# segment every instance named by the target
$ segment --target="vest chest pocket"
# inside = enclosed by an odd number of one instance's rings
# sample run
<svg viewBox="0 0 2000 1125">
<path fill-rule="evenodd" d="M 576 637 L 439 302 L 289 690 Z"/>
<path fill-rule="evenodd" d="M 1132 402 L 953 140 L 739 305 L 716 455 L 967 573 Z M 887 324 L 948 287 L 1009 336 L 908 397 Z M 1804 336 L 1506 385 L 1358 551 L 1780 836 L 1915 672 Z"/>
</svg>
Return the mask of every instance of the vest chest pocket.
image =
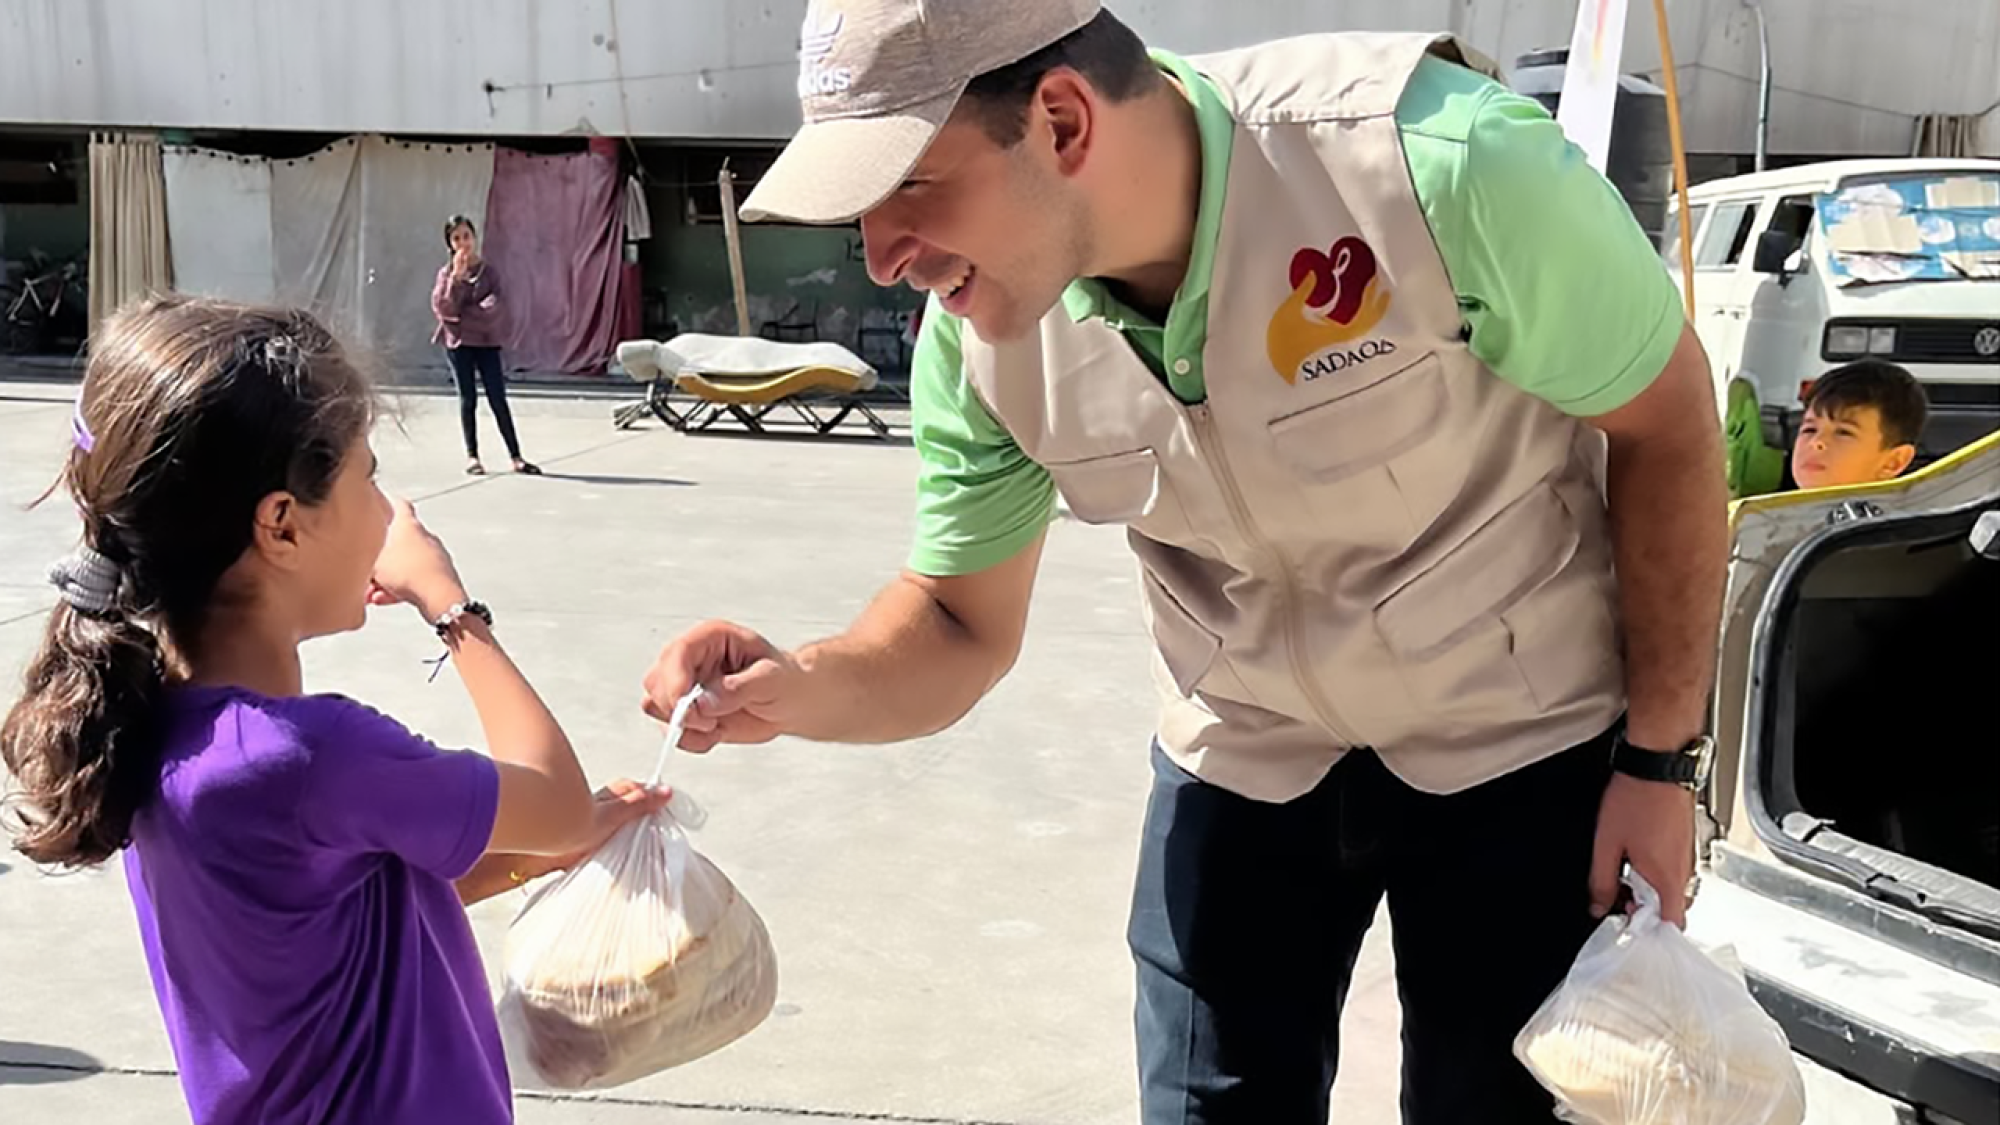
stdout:
<svg viewBox="0 0 2000 1125">
<path fill-rule="evenodd" d="M 1434 354 L 1356 391 L 1281 418 L 1269 424 L 1270 435 L 1280 458 L 1299 476 L 1312 483 L 1332 484 L 1392 461 L 1427 441 L 1444 414 L 1447 401 L 1440 359 Z"/>
<path fill-rule="evenodd" d="M 1087 524 L 1137 524 L 1172 504 L 1157 455 L 1150 448 L 1117 454 L 1074 461 L 1044 463 L 1068 508 L 1078 520 Z"/>
</svg>

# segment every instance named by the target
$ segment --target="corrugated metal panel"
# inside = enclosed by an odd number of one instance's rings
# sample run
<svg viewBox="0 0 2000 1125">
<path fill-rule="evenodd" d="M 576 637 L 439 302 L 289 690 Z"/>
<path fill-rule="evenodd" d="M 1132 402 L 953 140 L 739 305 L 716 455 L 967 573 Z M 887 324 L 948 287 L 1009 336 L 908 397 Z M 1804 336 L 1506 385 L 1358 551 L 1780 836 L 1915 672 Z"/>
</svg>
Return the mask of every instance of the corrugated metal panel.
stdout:
<svg viewBox="0 0 2000 1125">
<path fill-rule="evenodd" d="M 805 0 L 143 0 L 0 0 L 0 123 L 508 135 L 590 132 L 651 137 L 777 138 L 795 128 L 796 31 Z M 2000 5 L 1991 0 L 1940 0 L 1892 5 L 1866 0 L 1766 0 L 1777 74 L 1771 145 L 1775 153 L 1894 153 L 1907 149 L 1915 112 L 1978 113 L 2000 101 Z M 1524 50 L 1567 43 L 1574 0 L 1262 0 L 1224 5 L 1198 0 L 1131 0 L 1113 7 L 1153 43 L 1193 53 L 1311 31 L 1372 28 L 1453 29 L 1505 65 Z M 1672 6 L 1692 150 L 1748 151 L 1755 122 L 1756 34 L 1742 0 L 1677 0 Z M 1630 70 L 1657 68 L 1650 4 L 1634 0 L 1626 56 Z"/>
</svg>

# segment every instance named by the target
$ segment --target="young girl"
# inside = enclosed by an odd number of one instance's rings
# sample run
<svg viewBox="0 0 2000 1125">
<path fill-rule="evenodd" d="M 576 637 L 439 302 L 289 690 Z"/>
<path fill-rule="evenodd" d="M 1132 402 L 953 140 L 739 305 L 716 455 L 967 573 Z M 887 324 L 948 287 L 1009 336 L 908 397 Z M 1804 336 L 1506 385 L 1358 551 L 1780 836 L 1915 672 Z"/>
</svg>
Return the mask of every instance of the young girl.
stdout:
<svg viewBox="0 0 2000 1125">
<path fill-rule="evenodd" d="M 51 573 L 60 595 L 21 697 L 0 728 L 0 752 L 20 787 L 17 849 L 43 865 L 98 865 L 121 849 L 149 966 L 195 1122 L 489 1123 L 512 1120 L 510 1089 L 485 974 L 462 906 L 587 856 L 621 824 L 661 806 L 666 796 L 623 781 L 594 800 L 564 732 L 495 640 L 489 610 L 469 597 L 446 551 L 405 502 L 392 506 L 374 483 L 372 391 L 326 331 L 307 314 L 171 297 L 146 303 L 108 323 L 95 344 L 76 413 L 65 483 L 81 511 L 84 546 Z M 305 694 L 298 651 L 301 641 L 362 627 L 368 604 L 412 606 L 447 645 L 488 738 L 490 756 L 440 750 L 386 717 L 342 696 Z"/>
<path fill-rule="evenodd" d="M 480 255 L 477 230 L 471 218 L 455 214 L 444 225 L 444 241 L 451 255 L 436 277 L 430 303 L 438 324 L 434 339 L 444 345 L 453 372 L 460 404 L 461 430 L 468 458 L 467 474 L 485 475 L 478 451 L 477 400 L 481 384 L 516 472 L 526 475 L 541 475 L 542 469 L 523 458 L 507 397 L 506 380 L 501 348 L 504 318 L 500 308 L 502 293 L 495 269 Z"/>
</svg>

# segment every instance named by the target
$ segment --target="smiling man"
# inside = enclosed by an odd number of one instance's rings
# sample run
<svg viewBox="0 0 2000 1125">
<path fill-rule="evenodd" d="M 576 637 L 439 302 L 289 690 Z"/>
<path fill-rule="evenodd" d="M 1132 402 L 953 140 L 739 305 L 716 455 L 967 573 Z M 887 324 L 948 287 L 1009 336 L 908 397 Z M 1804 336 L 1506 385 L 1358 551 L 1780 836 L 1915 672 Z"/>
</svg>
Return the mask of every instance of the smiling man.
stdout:
<svg viewBox="0 0 2000 1125">
<path fill-rule="evenodd" d="M 1015 663 L 1056 494 L 1084 522 L 1125 525 L 1140 564 L 1161 700 L 1152 790 L 1128 935 L 1138 969 L 1137 1033 L 1146 1123 L 1323 1124 L 1355 954 L 1382 900 L 1392 913 L 1405 1026 L 1404 1119 L 1422 1125 L 1553 1121 L 1551 1101 L 1510 1057 L 1510 1040 L 1560 979 L 1629 865 L 1662 891 L 1673 919 L 1685 910 L 1724 562 L 1722 457 L 1707 366 L 1657 258 L 1618 197 L 1538 106 L 1493 82 L 1489 67 L 1446 37 L 1323 34 L 1195 60 L 1153 52 L 1093 0 L 815 0 L 801 39 L 803 129 L 745 204 L 745 218 L 861 224 L 873 278 L 931 292 L 913 371 L 913 431 L 920 462 L 918 536 L 906 569 L 844 634 L 789 652 L 731 623 L 705 623 L 669 645 L 647 680 L 648 708 L 660 716 L 695 682 L 710 687 L 683 744 L 693 750 L 776 737 L 876 743 L 925 736 L 957 722 Z"/>
</svg>

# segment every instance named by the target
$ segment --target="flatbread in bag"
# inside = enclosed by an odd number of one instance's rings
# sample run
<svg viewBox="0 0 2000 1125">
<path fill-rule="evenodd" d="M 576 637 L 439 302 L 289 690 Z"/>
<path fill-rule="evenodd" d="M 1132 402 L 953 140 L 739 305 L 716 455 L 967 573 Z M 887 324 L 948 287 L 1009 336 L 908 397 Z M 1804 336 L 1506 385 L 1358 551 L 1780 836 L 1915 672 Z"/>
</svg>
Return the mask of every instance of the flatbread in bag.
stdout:
<svg viewBox="0 0 2000 1125">
<path fill-rule="evenodd" d="M 507 981 L 499 1013 L 516 1065 L 527 1063 L 529 1076 L 557 1089 L 593 1089 L 619 1085 L 709 1055 L 754 1030 L 774 1008 L 777 988 L 776 958 L 766 927 L 750 903 L 723 873 L 690 845 L 666 811 L 630 826 L 588 862 L 526 907 L 506 935 Z"/>
</svg>

